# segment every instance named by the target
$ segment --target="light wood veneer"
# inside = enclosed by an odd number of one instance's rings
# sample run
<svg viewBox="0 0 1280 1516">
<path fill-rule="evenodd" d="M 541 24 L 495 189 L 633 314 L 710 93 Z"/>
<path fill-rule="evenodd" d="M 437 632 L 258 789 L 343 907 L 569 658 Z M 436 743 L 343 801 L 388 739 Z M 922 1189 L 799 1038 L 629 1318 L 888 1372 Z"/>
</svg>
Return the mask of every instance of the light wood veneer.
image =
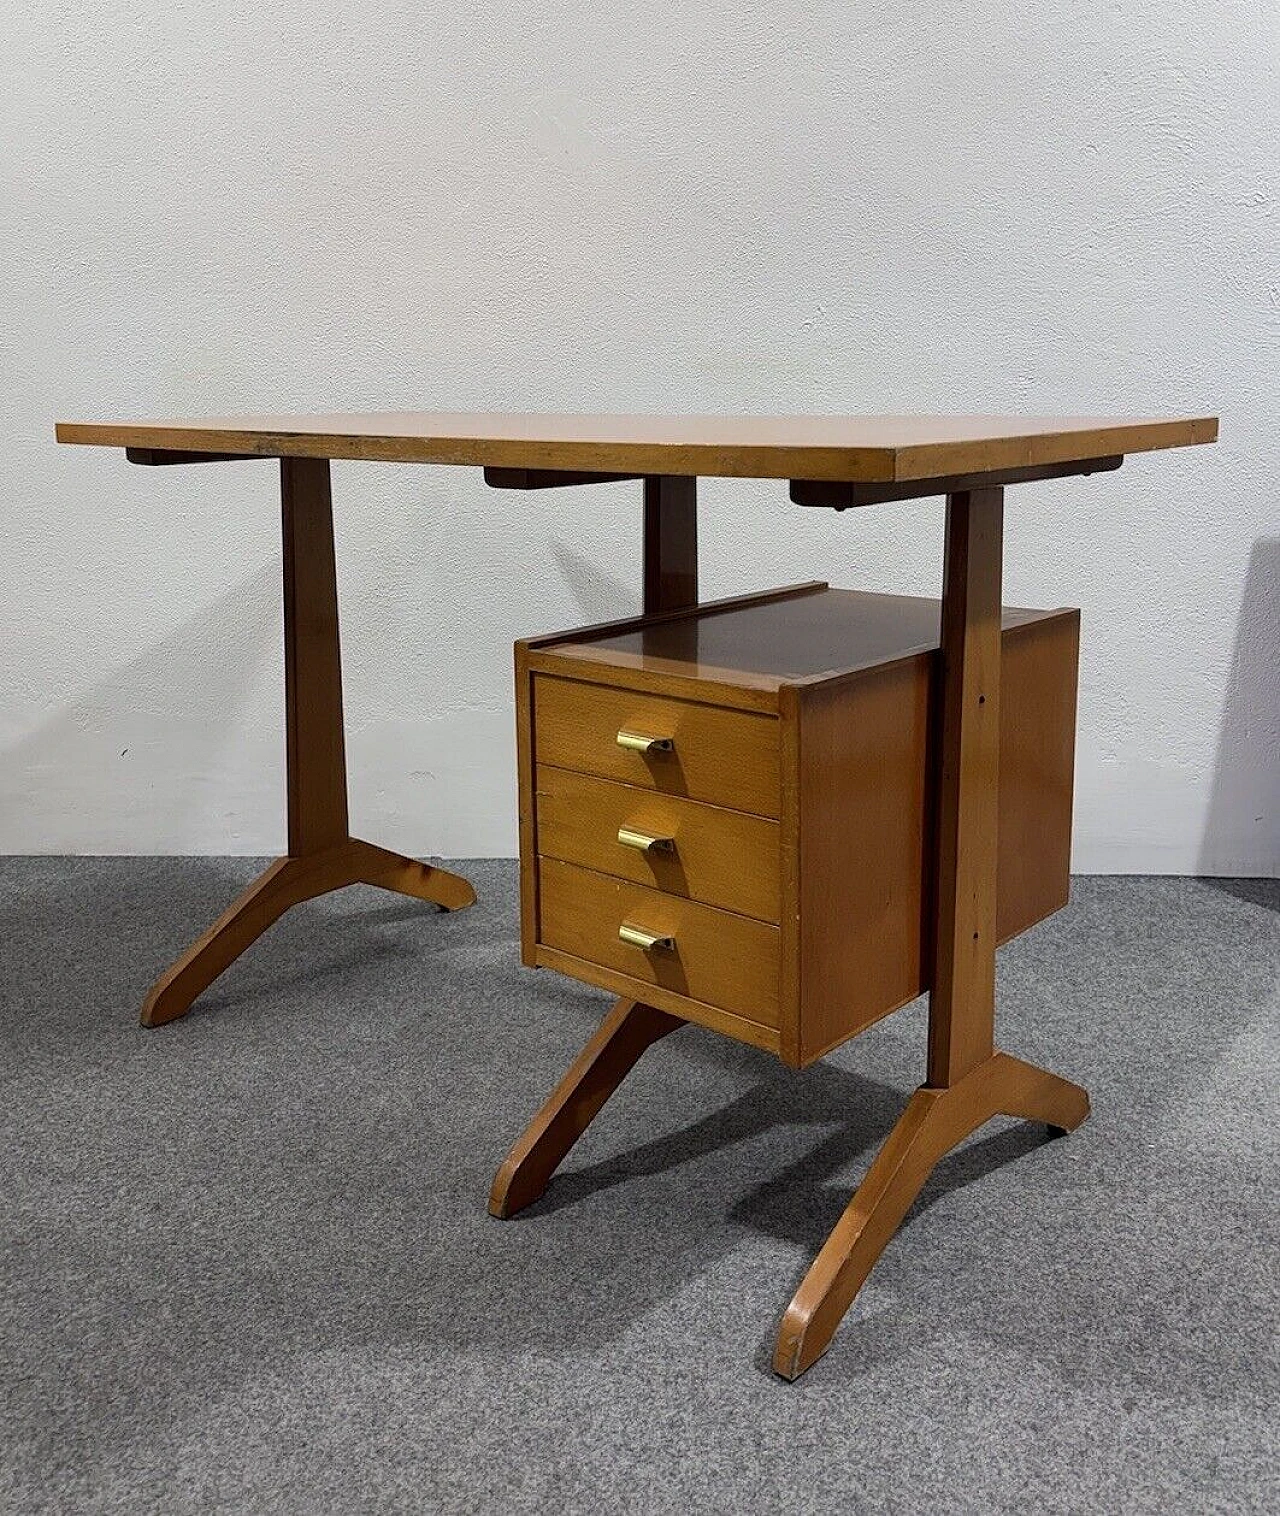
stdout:
<svg viewBox="0 0 1280 1516">
<path fill-rule="evenodd" d="M 780 917 L 779 827 L 777 821 L 540 764 L 536 774 L 538 844 L 541 854 L 777 925 Z M 644 850 L 618 840 L 623 831 L 670 843 Z"/>
<path fill-rule="evenodd" d="M 359 879 L 457 908 L 474 898 L 466 881 L 348 836 L 328 469 L 327 458 L 483 465 L 487 485 L 529 493 L 643 476 L 644 621 L 523 644 L 517 649 L 522 939 L 527 960 L 576 974 L 622 995 L 498 1169 L 488 1203 L 497 1217 L 527 1208 L 646 1048 L 692 1019 L 804 1063 L 920 988 L 931 987 L 928 1082 L 916 1091 L 785 1310 L 772 1363 L 789 1380 L 810 1368 L 938 1160 L 997 1113 L 1070 1131 L 1090 1110 L 1085 1090 L 994 1046 L 995 942 L 1063 903 L 1070 827 L 1076 640 L 1075 613 L 1001 613 L 1003 487 L 1113 470 L 1128 454 L 1216 440 L 1216 418 L 498 416 L 419 413 L 58 425 L 60 441 L 122 447 L 133 464 L 170 465 L 280 456 L 284 512 L 287 748 L 290 848 L 155 986 L 143 1014 L 149 1025 L 172 1019 L 284 909 Z M 834 626 L 820 585 L 683 613 L 698 600 L 696 473 L 788 479 L 793 502 L 840 509 L 946 494 L 943 609 L 891 596 L 844 598 Z M 562 721 L 563 754 L 589 767 L 558 769 L 535 751 L 535 682 L 608 691 L 682 721 L 678 765 L 615 773 Z M 582 782 L 582 817 L 614 819 L 602 793 L 625 787 L 674 812 L 686 842 L 650 881 L 614 862 L 605 840 L 574 826 L 572 798 L 558 794 L 543 815 L 547 852 L 539 858 L 539 787 L 554 769 Z M 661 911 L 688 959 L 642 974 L 611 969 L 615 940 L 601 935 L 602 903 L 639 918 L 622 935 L 631 951 L 663 950 L 651 927 Z M 705 754 L 712 725 L 738 734 L 745 761 Z M 776 860 L 778 925 L 758 915 L 773 898 Z M 741 870 L 750 901 L 727 894 Z M 577 953 L 539 940 L 545 929 Z"/>
<path fill-rule="evenodd" d="M 60 442 L 123 447 L 137 451 L 137 462 L 162 463 L 174 452 L 186 463 L 202 455 L 291 456 L 474 465 L 495 469 L 587 475 L 726 476 L 855 482 L 900 482 L 944 476 L 1014 473 L 1033 468 L 1213 441 L 1217 435 L 1217 418 L 954 416 L 695 416 L 512 414 L 416 411 L 304 416 L 268 415 L 223 418 L 57 423 Z M 678 512 L 692 525 L 691 511 L 682 504 L 664 503 L 663 531 L 672 530 L 671 514 Z"/>
<path fill-rule="evenodd" d="M 775 1051 L 788 1064 L 803 1066 L 933 985 L 932 949 L 924 924 L 934 890 L 938 847 L 928 803 L 940 678 L 938 602 L 833 590 L 819 584 L 540 640 L 517 649 L 518 701 L 527 713 L 521 724 L 523 945 L 526 963 L 552 967 Z M 1004 612 L 998 818 L 999 887 L 992 902 L 996 939 L 1006 941 L 1067 902 L 1078 625 L 1077 612 Z M 641 852 L 619 843 L 618 829 L 639 827 L 672 843 L 670 851 Z M 672 747 L 648 756 L 617 745 L 620 728 L 667 739 Z M 618 939 L 624 923 L 672 942 L 650 949 Z"/>
</svg>

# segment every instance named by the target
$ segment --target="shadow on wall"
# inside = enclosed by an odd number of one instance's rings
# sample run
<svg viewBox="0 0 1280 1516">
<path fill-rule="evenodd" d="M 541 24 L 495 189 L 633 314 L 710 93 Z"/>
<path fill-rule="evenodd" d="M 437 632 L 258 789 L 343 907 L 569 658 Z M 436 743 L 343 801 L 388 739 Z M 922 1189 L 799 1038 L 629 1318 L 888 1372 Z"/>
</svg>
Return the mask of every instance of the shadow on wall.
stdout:
<svg viewBox="0 0 1280 1516">
<path fill-rule="evenodd" d="M 1201 875 L 1275 876 L 1280 873 L 1280 539 L 1270 538 L 1255 541 L 1250 556 L 1221 721 L 1210 800 L 1198 860 Z"/>
<path fill-rule="evenodd" d="M 6 842 L 11 852 L 119 852 L 106 842 L 145 811 L 148 838 L 175 838 L 188 829 L 193 810 L 201 806 L 194 789 L 218 790 L 222 756 L 236 739 L 234 714 L 262 663 L 280 643 L 278 563 L 267 562 L 56 713 L 4 752 L 0 772 L 0 814 L 6 818 Z M 173 785 L 159 785 L 150 774 L 176 774 Z"/>
<path fill-rule="evenodd" d="M 639 588 L 605 572 L 597 563 L 558 540 L 552 546 L 553 556 L 563 579 L 573 596 L 579 614 L 585 618 L 585 625 L 607 622 L 641 613 Z"/>
<path fill-rule="evenodd" d="M 0 753 L 0 847 L 9 853 L 112 853 L 152 849 L 158 839 L 171 852 L 184 836 L 210 839 L 199 851 L 239 853 L 231 835 L 223 846 L 211 830 L 240 811 L 238 800 L 227 793 L 226 773 L 237 739 L 236 711 L 255 684 L 260 667 L 281 648 L 279 562 L 273 558 L 237 582 L 126 663 L 64 705 Z M 639 612 L 638 590 L 606 573 L 566 544 L 554 546 L 556 562 L 582 620 L 591 623 Z M 284 715 L 282 690 L 278 734 L 282 765 L 267 781 L 280 784 L 280 831 L 284 825 Z"/>
</svg>

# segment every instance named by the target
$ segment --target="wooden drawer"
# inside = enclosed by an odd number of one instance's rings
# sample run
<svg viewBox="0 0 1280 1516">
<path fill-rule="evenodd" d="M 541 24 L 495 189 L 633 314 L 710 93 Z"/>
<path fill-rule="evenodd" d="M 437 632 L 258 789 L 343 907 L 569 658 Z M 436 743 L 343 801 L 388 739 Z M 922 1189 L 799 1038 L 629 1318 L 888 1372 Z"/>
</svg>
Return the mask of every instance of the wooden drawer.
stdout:
<svg viewBox="0 0 1280 1516">
<path fill-rule="evenodd" d="M 769 817 L 780 813 L 778 721 L 773 717 L 550 676 L 534 675 L 533 691 L 537 762 Z M 620 730 L 670 740 L 671 750 L 645 754 L 618 745 Z"/>
<path fill-rule="evenodd" d="M 780 919 L 779 823 L 756 816 L 540 764 L 536 772 L 536 845 L 539 853 L 775 924 Z M 643 849 L 619 841 L 623 829 L 671 842 L 672 847 Z"/>
<path fill-rule="evenodd" d="M 539 942 L 571 956 L 771 1027 L 778 1027 L 779 931 L 776 927 L 545 857 L 538 859 Z M 619 929 L 624 923 L 673 939 L 674 948 L 647 950 L 620 940 Z"/>
</svg>

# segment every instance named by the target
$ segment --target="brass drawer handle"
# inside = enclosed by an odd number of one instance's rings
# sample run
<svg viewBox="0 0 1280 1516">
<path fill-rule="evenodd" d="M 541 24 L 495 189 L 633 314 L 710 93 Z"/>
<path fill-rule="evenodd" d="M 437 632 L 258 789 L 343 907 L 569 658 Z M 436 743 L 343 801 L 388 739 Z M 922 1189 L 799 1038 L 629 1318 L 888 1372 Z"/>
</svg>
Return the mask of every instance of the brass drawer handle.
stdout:
<svg viewBox="0 0 1280 1516">
<path fill-rule="evenodd" d="M 656 737 L 621 729 L 616 736 L 616 741 L 619 746 L 644 755 L 662 752 L 671 752 L 674 748 L 674 739 L 669 737 Z"/>
<path fill-rule="evenodd" d="M 646 951 L 655 950 L 674 951 L 675 941 L 673 936 L 653 933 L 625 922 L 619 926 L 618 935 L 621 941 Z"/>
<path fill-rule="evenodd" d="M 617 838 L 618 843 L 645 853 L 656 852 L 675 852 L 675 841 L 672 837 L 658 836 L 626 827 L 618 829 Z"/>
</svg>

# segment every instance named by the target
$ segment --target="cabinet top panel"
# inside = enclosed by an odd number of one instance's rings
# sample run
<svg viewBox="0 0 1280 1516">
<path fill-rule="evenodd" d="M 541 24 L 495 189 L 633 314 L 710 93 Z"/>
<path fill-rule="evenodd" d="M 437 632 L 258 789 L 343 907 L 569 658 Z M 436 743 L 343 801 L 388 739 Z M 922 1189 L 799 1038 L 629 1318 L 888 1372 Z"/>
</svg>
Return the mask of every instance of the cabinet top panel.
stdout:
<svg viewBox="0 0 1280 1516">
<path fill-rule="evenodd" d="M 698 416 L 384 412 L 363 414 L 57 423 L 58 441 L 202 455 L 292 456 L 415 462 L 577 472 L 755 477 L 890 483 L 1051 465 L 1215 441 L 1217 418 L 1022 417 L 1018 416 Z"/>
<path fill-rule="evenodd" d="M 651 674 L 769 691 L 790 683 L 838 675 L 939 647 L 940 602 L 932 599 L 815 587 L 812 591 L 746 599 L 646 623 L 641 619 L 558 639 L 538 639 L 537 646 L 547 654 Z M 1003 625 L 1010 627 L 1056 613 L 1005 608 Z"/>
</svg>

